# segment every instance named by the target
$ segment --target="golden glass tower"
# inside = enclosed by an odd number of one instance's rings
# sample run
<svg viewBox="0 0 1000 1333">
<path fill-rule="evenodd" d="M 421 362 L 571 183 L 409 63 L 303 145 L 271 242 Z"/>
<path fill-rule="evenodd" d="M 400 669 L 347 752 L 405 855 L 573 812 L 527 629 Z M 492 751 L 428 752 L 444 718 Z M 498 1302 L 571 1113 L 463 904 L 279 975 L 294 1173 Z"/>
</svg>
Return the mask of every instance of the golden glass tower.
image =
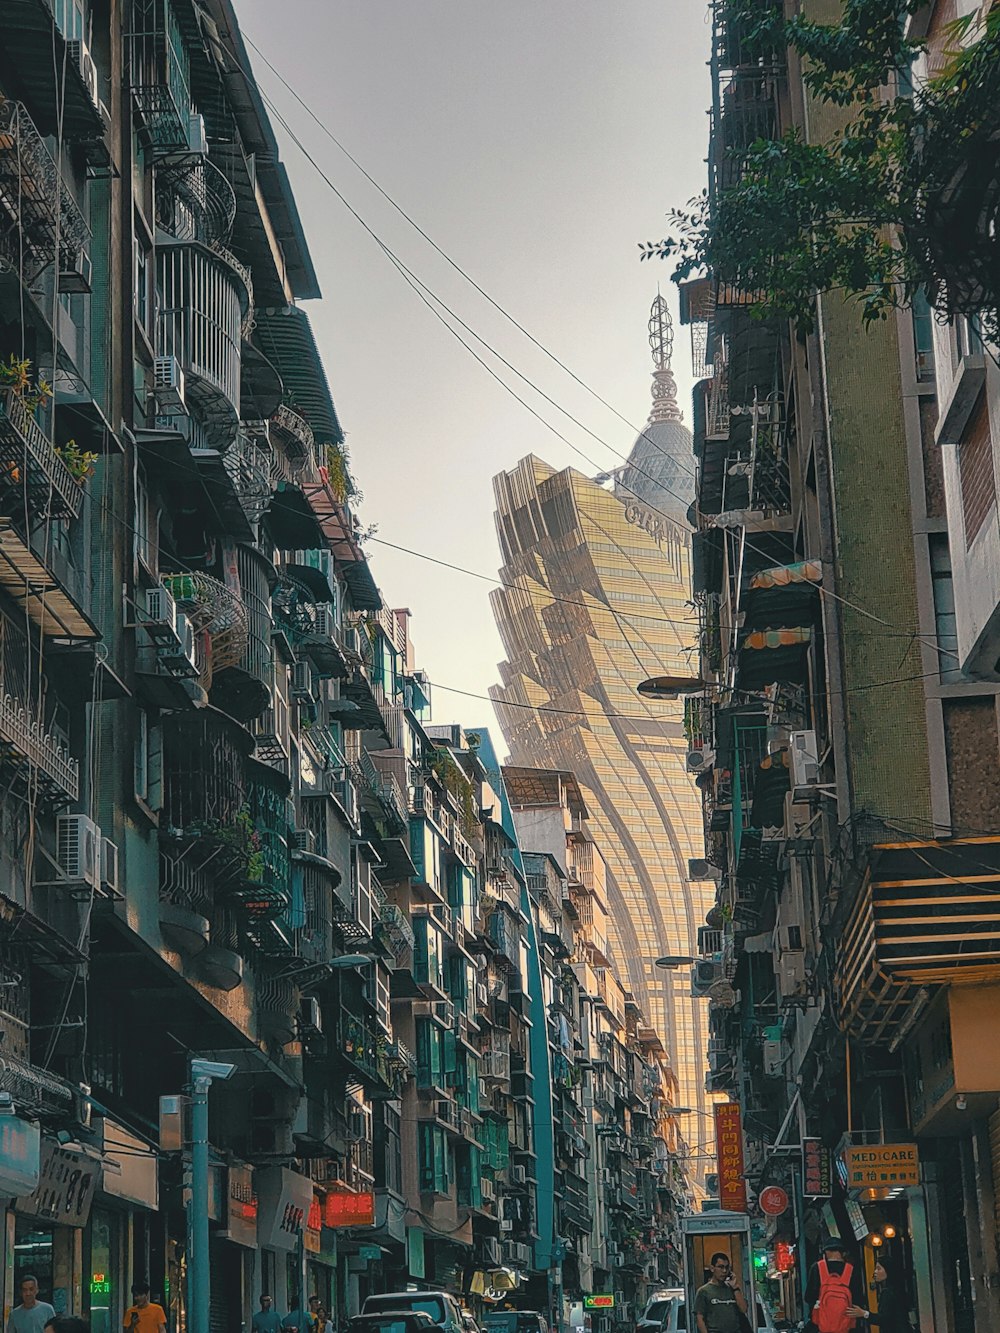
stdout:
<svg viewBox="0 0 1000 1333">
<path fill-rule="evenodd" d="M 691 998 L 689 970 L 659 971 L 656 957 L 696 954 L 697 930 L 715 899 L 714 885 L 688 880 L 688 860 L 704 855 L 700 795 L 687 771 L 682 702 L 644 702 L 635 690 L 640 681 L 659 674 L 690 675 L 697 669 L 697 623 L 690 605 L 688 504 L 693 492 L 691 435 L 681 420 L 669 363 L 672 334 L 666 304 L 658 297 L 649 324 L 654 357 L 653 411 L 625 466 L 609 479 L 592 480 L 571 468 L 558 472 L 533 455 L 494 479 L 497 527 L 503 558 L 502 587 L 490 595 L 506 655 L 492 694 L 513 764 L 571 770 L 580 784 L 596 840 L 607 862 L 612 950 L 638 1001 L 665 1044 L 679 1081 L 681 1104 L 707 1113 L 707 1001 Z M 712 1137 L 707 1122 L 698 1117 L 681 1123 L 685 1139 L 696 1144 Z"/>
</svg>

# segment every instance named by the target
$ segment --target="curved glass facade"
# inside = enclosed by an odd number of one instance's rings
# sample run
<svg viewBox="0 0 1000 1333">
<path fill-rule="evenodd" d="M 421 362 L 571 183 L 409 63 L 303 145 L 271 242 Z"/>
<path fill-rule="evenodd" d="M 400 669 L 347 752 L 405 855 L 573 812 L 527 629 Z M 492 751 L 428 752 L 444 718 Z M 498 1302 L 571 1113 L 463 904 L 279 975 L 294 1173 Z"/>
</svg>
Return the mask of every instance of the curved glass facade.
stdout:
<svg viewBox="0 0 1000 1333">
<path fill-rule="evenodd" d="M 688 675 L 697 664 L 696 631 L 689 590 L 690 532 L 619 483 L 616 494 L 572 469 L 558 471 L 530 456 L 494 479 L 497 525 L 503 556 L 502 581 L 508 585 L 490 595 L 507 658 L 499 667 L 501 684 L 491 690 L 513 763 L 571 770 L 580 783 L 593 831 L 607 863 L 613 951 L 620 970 L 669 1053 L 679 1081 L 681 1104 L 707 1112 L 711 1102 L 706 1094 L 707 1002 L 691 998 L 688 969 L 665 973 L 654 966 L 659 955 L 695 955 L 698 928 L 714 901 L 714 885 L 688 881 L 688 858 L 703 856 L 701 797 L 686 770 L 682 703 L 644 702 L 635 691 L 642 679 L 667 673 Z M 705 1121 L 693 1117 L 682 1125 L 689 1143 L 700 1143 L 711 1136 Z M 670 440 L 679 449 L 690 433 L 673 421 Z"/>
</svg>

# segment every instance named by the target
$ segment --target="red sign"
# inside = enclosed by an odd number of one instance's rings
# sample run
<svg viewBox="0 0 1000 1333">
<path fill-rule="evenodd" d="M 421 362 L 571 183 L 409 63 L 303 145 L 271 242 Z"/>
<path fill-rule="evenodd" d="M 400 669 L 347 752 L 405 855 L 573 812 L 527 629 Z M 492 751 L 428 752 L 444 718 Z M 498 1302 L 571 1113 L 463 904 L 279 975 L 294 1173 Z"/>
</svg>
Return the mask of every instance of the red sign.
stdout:
<svg viewBox="0 0 1000 1333">
<path fill-rule="evenodd" d="M 325 1225 L 329 1228 L 360 1226 L 370 1227 L 375 1225 L 375 1197 L 373 1192 L 350 1193 L 346 1192 L 329 1192 L 326 1197 L 325 1216 Z"/>
<path fill-rule="evenodd" d="M 783 1241 L 776 1241 L 774 1249 L 775 1267 L 779 1273 L 787 1273 L 792 1271 L 794 1267 L 794 1249 L 790 1243 Z"/>
<path fill-rule="evenodd" d="M 746 1212 L 747 1208 L 743 1143 L 740 1107 L 737 1103 L 716 1104 L 715 1111 L 720 1206 L 724 1211 Z"/>
<path fill-rule="evenodd" d="M 759 1198 L 759 1204 L 762 1211 L 766 1214 L 772 1216 L 779 1216 L 787 1210 L 789 1202 L 788 1196 L 785 1190 L 777 1186 L 770 1186 L 761 1191 Z"/>
<path fill-rule="evenodd" d="M 803 1159 L 803 1192 L 806 1197 L 815 1198 L 829 1198 L 832 1192 L 832 1176 L 831 1153 L 818 1138 L 805 1138 L 802 1143 Z"/>
</svg>

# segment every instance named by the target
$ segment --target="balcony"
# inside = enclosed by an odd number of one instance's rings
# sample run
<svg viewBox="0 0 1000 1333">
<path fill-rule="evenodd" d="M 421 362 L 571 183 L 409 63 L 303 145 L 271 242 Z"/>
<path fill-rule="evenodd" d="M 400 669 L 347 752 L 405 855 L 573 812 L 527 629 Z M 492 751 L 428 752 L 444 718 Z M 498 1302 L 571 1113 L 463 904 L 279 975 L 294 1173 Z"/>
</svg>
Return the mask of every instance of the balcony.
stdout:
<svg viewBox="0 0 1000 1333">
<path fill-rule="evenodd" d="M 311 470 L 316 458 L 316 449 L 313 431 L 303 417 L 289 406 L 281 404 L 270 417 L 270 435 L 273 451 L 274 478 L 297 484 L 305 472 Z"/>
<path fill-rule="evenodd" d="M 40 802 L 46 810 L 57 810 L 77 800 L 79 792 L 79 763 L 70 756 L 65 737 L 46 726 L 41 710 L 29 702 L 33 695 L 28 666 L 29 659 L 27 639 L 22 629 L 5 617 L 0 617 L 0 767 L 5 785 L 12 783 L 23 793 L 33 784 L 37 789 Z"/>
<path fill-rule="evenodd" d="M 189 148 L 189 110 L 192 102 L 189 62 L 183 36 L 170 0 L 134 0 L 130 10 L 132 26 L 126 33 L 127 80 L 136 110 L 139 129 L 146 145 L 154 154 L 179 153 Z"/>
<path fill-rule="evenodd" d="M 64 552 L 55 542 L 45 539 L 45 530 L 40 528 L 37 538 L 24 537 L 14 520 L 0 517 L 0 587 L 19 607 L 25 616 L 45 638 L 80 642 L 96 640 L 100 637 L 96 627 L 82 609 L 70 590 L 76 582 L 75 572 Z M 43 561 L 34 546 L 44 547 L 47 556 Z"/>
<path fill-rule="evenodd" d="M 377 1099 L 395 1098 L 401 1096 L 406 1077 L 406 1067 L 393 1052 L 390 1043 L 382 1033 L 356 1016 L 342 1011 L 337 1038 L 337 1050 L 342 1058 L 360 1078 L 370 1096 Z"/>
<path fill-rule="evenodd" d="M 920 988 L 964 984 L 983 985 L 1000 981 L 1000 898 L 995 890 L 1000 881 L 1000 838 L 909 842 L 887 829 L 867 846 L 862 845 L 863 828 L 854 833 L 857 845 L 851 869 L 852 884 L 843 891 L 844 917 L 826 931 L 826 939 L 838 941 L 837 957 L 830 959 L 841 1023 L 847 1030 L 869 1042 L 888 1042 Z"/>
<path fill-rule="evenodd" d="M 156 342 L 158 355 L 175 357 L 185 372 L 186 402 L 195 414 L 202 446 L 224 452 L 237 434 L 240 405 L 241 348 L 244 323 L 253 304 L 246 272 L 223 247 L 180 242 L 157 249 L 159 301 Z"/>
<path fill-rule="evenodd" d="M 82 485 L 76 481 L 25 403 L 23 397 L 11 389 L 0 391 L 0 504 L 16 515 L 22 513 L 26 504 L 32 519 L 69 519 L 78 517 L 83 497 Z"/>
<path fill-rule="evenodd" d="M 189 860 L 195 865 L 211 867 L 213 876 L 228 883 L 243 878 L 250 854 L 246 845 L 247 803 L 246 761 L 253 739 L 226 715 L 213 708 L 205 708 L 189 714 L 176 713 L 165 716 L 163 726 L 163 802 L 160 831 L 162 839 L 186 847 Z"/>
<path fill-rule="evenodd" d="M 61 254 L 68 255 L 86 248 L 90 240 L 90 233 L 81 211 L 66 184 L 25 107 L 20 102 L 8 101 L 0 108 L 0 213 L 6 214 L 6 225 L 0 228 L 5 238 L 2 245 L 4 255 L 29 282 L 56 259 L 57 238 Z M 9 39 L 10 32 L 5 11 L 5 40 Z M 51 65 L 50 51 L 46 62 Z"/>
<path fill-rule="evenodd" d="M 209 246 L 224 242 L 230 235 L 236 215 L 236 198 L 234 189 L 225 176 L 207 156 L 187 153 L 159 160 L 156 164 L 157 224 L 176 241 L 191 242 L 196 241 Z"/>
<path fill-rule="evenodd" d="M 378 937 L 385 947 L 397 957 L 405 951 L 414 947 L 415 939 L 412 926 L 396 903 L 385 903 L 381 909 L 377 929 Z"/>
</svg>

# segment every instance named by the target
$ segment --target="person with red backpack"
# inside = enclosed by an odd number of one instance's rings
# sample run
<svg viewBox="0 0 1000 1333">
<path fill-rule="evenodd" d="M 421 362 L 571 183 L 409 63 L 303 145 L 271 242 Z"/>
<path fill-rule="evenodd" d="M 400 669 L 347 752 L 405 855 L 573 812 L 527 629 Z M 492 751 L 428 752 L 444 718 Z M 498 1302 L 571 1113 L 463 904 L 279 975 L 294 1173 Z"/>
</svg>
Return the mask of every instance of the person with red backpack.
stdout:
<svg viewBox="0 0 1000 1333">
<path fill-rule="evenodd" d="M 834 1236 L 822 1245 L 822 1257 L 813 1267 L 805 1290 L 805 1305 L 810 1314 L 806 1327 L 809 1333 L 853 1333 L 859 1326 L 857 1321 L 864 1321 L 860 1327 L 866 1328 L 869 1315 L 864 1275 L 860 1268 L 848 1259 L 845 1244 Z"/>
</svg>

